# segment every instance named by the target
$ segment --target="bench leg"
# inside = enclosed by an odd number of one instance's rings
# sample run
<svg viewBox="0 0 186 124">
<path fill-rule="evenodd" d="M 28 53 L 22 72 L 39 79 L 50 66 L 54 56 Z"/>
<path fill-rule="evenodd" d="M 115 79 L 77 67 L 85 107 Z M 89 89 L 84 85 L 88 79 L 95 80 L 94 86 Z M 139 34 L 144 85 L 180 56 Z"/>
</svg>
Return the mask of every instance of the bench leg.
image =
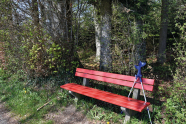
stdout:
<svg viewBox="0 0 186 124">
<path fill-rule="evenodd" d="M 137 112 L 123 107 L 121 107 L 121 110 L 125 113 L 125 117 L 124 122 L 123 124 L 125 124 L 130 121 L 131 116 L 135 115 Z"/>
<path fill-rule="evenodd" d="M 75 92 L 70 91 L 68 92 L 76 98 L 74 99 L 81 99 L 82 97 L 82 95 Z M 85 86 L 89 86 L 89 79 L 85 78 L 83 78 L 83 85 Z"/>
<path fill-rule="evenodd" d="M 85 78 L 83 78 L 83 86 L 89 86 L 89 79 Z"/>
<path fill-rule="evenodd" d="M 81 94 L 76 93 L 76 92 L 69 91 L 69 93 L 75 97 L 75 99 L 80 99 L 81 98 Z"/>
<path fill-rule="evenodd" d="M 122 107 L 120 107 L 121 109 L 125 114 L 125 119 L 123 124 L 125 124 L 130 121 L 131 116 L 135 115 L 137 112 L 137 111 L 132 110 Z M 140 90 L 138 89 L 134 89 L 132 98 L 137 99 L 139 99 L 140 94 Z"/>
</svg>

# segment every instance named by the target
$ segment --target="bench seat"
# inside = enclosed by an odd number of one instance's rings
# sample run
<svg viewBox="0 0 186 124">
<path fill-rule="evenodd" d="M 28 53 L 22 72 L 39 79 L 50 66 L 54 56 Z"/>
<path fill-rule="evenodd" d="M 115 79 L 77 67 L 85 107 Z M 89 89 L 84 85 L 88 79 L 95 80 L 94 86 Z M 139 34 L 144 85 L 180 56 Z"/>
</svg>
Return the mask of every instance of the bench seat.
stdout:
<svg viewBox="0 0 186 124">
<path fill-rule="evenodd" d="M 104 91 L 88 87 L 73 83 L 69 83 L 61 86 L 60 86 L 61 88 L 72 91 L 77 93 L 82 94 L 86 96 L 90 97 L 103 101 L 117 105 L 122 107 L 126 107 L 126 108 L 140 112 L 148 106 L 151 104 L 148 102 L 146 102 L 146 105 L 144 101 L 139 100 L 131 98 L 127 99 L 129 98 L 124 96 L 119 95 Z"/>
</svg>

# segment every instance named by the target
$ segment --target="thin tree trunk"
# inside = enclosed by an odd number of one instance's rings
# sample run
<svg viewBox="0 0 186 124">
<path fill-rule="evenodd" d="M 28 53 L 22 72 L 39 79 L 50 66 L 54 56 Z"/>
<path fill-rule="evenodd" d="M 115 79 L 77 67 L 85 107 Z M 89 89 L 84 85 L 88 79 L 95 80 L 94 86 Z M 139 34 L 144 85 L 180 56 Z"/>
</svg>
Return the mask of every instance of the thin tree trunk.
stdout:
<svg viewBox="0 0 186 124">
<path fill-rule="evenodd" d="M 94 61 L 97 62 L 101 61 L 100 60 L 101 48 L 100 38 L 101 36 L 101 25 L 100 21 L 101 23 L 100 17 L 100 13 L 98 7 L 94 6 L 94 19 L 95 31 L 95 35 L 96 49 L 96 57 Z"/>
<path fill-rule="evenodd" d="M 70 61 L 68 62 L 72 62 L 70 63 L 70 67 L 74 68 L 73 67 L 73 66 L 76 67 L 83 67 L 83 66 L 80 61 L 79 58 L 79 57 L 76 50 L 75 42 L 73 37 L 72 26 L 72 15 L 73 17 L 72 10 L 72 1 L 70 0 L 66 0 L 66 19 L 67 23 L 66 27 L 67 25 L 67 31 L 66 29 L 67 34 L 66 41 L 68 42 L 69 54 L 68 52 L 69 56 L 67 57 L 70 57 Z M 75 65 L 71 65 L 71 63 L 73 63 L 73 62 L 77 63 Z"/>
<path fill-rule="evenodd" d="M 161 15 L 162 13 L 161 18 L 161 22 L 160 33 L 159 44 L 158 55 L 157 62 L 162 64 L 163 63 L 166 61 L 166 44 L 167 36 L 168 20 L 168 0 L 162 0 L 162 6 Z"/>
<path fill-rule="evenodd" d="M 143 29 L 142 31 L 143 22 L 142 19 L 138 19 L 137 17 L 136 22 L 136 32 L 137 30 L 136 35 L 136 39 L 137 43 L 135 45 L 135 53 L 134 58 L 135 62 L 134 63 L 135 65 L 139 63 L 139 61 L 141 61 L 145 62 L 146 60 L 146 42 L 144 38 L 142 36 Z"/>
<path fill-rule="evenodd" d="M 67 23 L 67 33 L 68 31 L 67 40 L 68 42 L 72 42 L 72 1 L 71 0 L 67 0 L 66 3 L 66 13 L 67 11 L 66 15 L 67 21 L 66 19 Z"/>
<path fill-rule="evenodd" d="M 37 0 L 32 0 L 32 16 L 34 25 L 37 26 L 39 25 L 39 18 L 38 5 Z"/>
<path fill-rule="evenodd" d="M 41 24 L 44 28 L 44 25 L 46 25 L 46 16 L 45 7 L 45 3 L 42 3 L 41 0 L 38 0 L 39 7 L 40 9 L 41 20 Z"/>
</svg>

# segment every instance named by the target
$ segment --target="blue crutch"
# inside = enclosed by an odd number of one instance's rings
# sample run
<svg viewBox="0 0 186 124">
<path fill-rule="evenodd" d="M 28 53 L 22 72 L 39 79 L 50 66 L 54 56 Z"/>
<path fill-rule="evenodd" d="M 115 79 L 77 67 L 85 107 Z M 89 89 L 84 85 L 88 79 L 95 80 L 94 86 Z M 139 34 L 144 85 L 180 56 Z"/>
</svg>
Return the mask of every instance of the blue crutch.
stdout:
<svg viewBox="0 0 186 124">
<path fill-rule="evenodd" d="M 144 96 L 145 102 L 144 104 L 146 104 L 147 101 L 146 98 L 143 86 L 142 80 L 141 67 L 145 66 L 146 64 L 147 63 L 143 62 L 140 61 L 137 67 L 135 64 L 135 67 L 138 71 L 137 75 L 135 75 L 135 80 L 133 85 L 128 96 L 128 101 L 129 99 L 129 98 L 134 87 L 138 78 L 140 79 L 140 81 L 142 88 Z M 152 123 L 151 119 L 150 114 L 148 106 L 147 109 L 149 117 L 150 123 L 152 124 Z"/>
</svg>

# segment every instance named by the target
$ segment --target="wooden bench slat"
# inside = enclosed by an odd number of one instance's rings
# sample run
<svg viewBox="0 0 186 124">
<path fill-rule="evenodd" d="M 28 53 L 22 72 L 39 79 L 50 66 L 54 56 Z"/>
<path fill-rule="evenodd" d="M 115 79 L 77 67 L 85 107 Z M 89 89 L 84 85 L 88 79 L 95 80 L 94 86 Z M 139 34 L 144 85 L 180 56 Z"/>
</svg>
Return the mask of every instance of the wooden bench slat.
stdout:
<svg viewBox="0 0 186 124">
<path fill-rule="evenodd" d="M 105 82 L 116 84 L 125 86 L 132 87 L 134 82 L 135 81 L 131 82 L 123 80 L 113 79 L 114 78 L 103 77 L 96 75 L 91 75 L 89 74 L 76 72 L 75 76 L 77 76 L 91 79 Z M 147 85 L 143 84 L 144 90 L 153 91 L 153 86 L 149 85 Z M 134 87 L 134 88 L 141 89 L 142 89 L 141 84 L 142 83 L 136 83 Z"/>
<path fill-rule="evenodd" d="M 130 76 L 118 74 L 111 73 L 99 71 L 85 69 L 79 68 L 78 69 L 77 67 L 76 72 L 85 73 L 93 75 L 97 75 L 105 77 L 113 78 L 122 79 L 120 80 L 134 81 L 135 79 L 135 77 L 134 76 Z M 143 84 L 154 85 L 154 79 L 152 79 L 142 78 L 142 80 Z M 138 78 L 137 82 L 140 82 Z"/>
<path fill-rule="evenodd" d="M 144 109 L 149 105 L 151 104 L 148 101 L 145 105 L 144 103 L 146 102 L 143 101 L 130 98 L 129 99 L 128 101 L 128 97 L 123 96 L 119 95 L 104 91 L 88 87 L 80 85 L 73 83 L 69 83 L 61 86 L 60 87 L 65 89 L 68 90 L 81 94 L 94 98 L 100 100 L 110 103 L 120 106 L 124 107 L 140 112 Z"/>
</svg>

